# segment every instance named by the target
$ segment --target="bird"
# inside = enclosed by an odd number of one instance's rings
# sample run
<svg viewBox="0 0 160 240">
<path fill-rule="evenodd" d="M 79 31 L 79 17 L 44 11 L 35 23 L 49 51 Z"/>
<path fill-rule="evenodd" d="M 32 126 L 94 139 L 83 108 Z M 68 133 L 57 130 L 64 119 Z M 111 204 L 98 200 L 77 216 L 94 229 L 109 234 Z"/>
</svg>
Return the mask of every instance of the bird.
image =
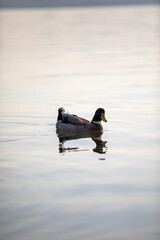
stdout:
<svg viewBox="0 0 160 240">
<path fill-rule="evenodd" d="M 64 132 L 84 133 L 87 132 L 103 132 L 103 127 L 101 123 L 101 121 L 107 122 L 105 115 L 105 111 L 103 108 L 99 108 L 96 110 L 94 115 L 91 121 L 85 119 L 74 114 L 65 113 L 65 111 L 63 107 L 60 107 L 58 110 L 58 115 L 56 125 L 57 133 Z"/>
</svg>

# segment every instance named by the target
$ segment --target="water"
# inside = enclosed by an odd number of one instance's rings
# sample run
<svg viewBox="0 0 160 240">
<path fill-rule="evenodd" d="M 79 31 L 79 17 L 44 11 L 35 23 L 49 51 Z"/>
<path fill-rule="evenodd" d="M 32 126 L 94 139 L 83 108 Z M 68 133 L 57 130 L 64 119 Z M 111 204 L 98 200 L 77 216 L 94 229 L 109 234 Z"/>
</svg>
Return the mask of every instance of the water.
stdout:
<svg viewBox="0 0 160 240">
<path fill-rule="evenodd" d="M 160 235 L 159 226 L 160 222 L 159 195 L 160 191 L 159 180 L 159 77 L 159 9 L 158 5 L 107 7 L 31 9 L 4 9 L 0 11 L 1 23 L 1 88 L 0 107 L 1 111 L 0 122 L 0 151 L 1 155 L 0 168 L 0 239 L 5 240 L 51 239 L 62 240 L 82 239 L 117 240 L 131 239 L 144 240 L 158 240 Z M 95 136 L 66 136 L 63 146 L 59 145 L 59 139 L 56 133 L 55 126 L 57 115 L 57 110 L 61 105 L 68 111 L 88 119 L 92 118 L 95 111 L 99 106 L 105 108 L 106 112 L 107 123 L 103 123 L 104 132 L 96 146 Z"/>
</svg>

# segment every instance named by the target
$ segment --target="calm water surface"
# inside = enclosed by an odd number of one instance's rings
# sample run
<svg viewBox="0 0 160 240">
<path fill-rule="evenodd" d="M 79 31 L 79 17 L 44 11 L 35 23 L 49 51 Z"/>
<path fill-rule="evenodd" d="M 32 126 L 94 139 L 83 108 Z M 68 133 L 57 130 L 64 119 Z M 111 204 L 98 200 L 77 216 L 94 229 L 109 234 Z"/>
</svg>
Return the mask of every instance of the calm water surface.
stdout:
<svg viewBox="0 0 160 240">
<path fill-rule="evenodd" d="M 159 226 L 160 222 L 159 194 L 160 190 L 159 173 L 160 169 L 159 162 L 159 94 L 160 86 L 158 70 L 159 66 L 159 7 L 155 5 L 92 8 L 30 9 L 0 10 L 1 26 L 1 65 L 0 132 L 0 239 L 5 240 L 51 239 L 62 240 L 88 239 L 101 240 L 157 240 L 160 236 Z M 55 126 L 58 106 L 62 106 L 68 111 L 91 120 L 95 110 L 99 107 L 105 108 L 108 122 L 103 124 L 105 132 L 100 136 L 63 136 L 59 139 L 56 133 Z M 58 145 L 63 139 L 63 145 Z"/>
</svg>

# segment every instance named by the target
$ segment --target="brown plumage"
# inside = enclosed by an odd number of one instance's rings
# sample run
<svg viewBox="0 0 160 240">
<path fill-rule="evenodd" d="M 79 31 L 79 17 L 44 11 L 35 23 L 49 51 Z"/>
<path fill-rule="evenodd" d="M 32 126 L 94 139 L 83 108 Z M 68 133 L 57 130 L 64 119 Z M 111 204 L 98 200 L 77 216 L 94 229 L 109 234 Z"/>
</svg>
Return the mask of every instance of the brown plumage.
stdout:
<svg viewBox="0 0 160 240">
<path fill-rule="evenodd" d="M 103 128 L 101 124 L 101 121 L 107 122 L 106 118 L 105 117 L 105 112 L 103 108 L 98 108 L 95 113 L 93 118 L 92 121 L 90 121 L 81 117 L 76 116 L 78 115 L 73 115 L 64 113 L 64 109 L 63 108 L 59 108 L 58 110 L 58 114 L 56 126 L 58 132 L 87 132 L 98 131 L 102 132 L 103 130 Z"/>
</svg>

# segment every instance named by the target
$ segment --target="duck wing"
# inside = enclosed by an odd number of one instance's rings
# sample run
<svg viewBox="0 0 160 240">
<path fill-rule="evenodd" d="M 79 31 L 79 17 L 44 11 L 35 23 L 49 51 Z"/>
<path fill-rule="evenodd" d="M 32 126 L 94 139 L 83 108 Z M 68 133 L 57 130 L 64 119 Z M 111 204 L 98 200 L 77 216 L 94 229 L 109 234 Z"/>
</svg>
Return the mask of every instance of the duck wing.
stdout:
<svg viewBox="0 0 160 240">
<path fill-rule="evenodd" d="M 91 122 L 89 120 L 79 117 L 75 115 L 72 115 L 78 118 L 79 120 L 83 122 L 83 124 L 90 124 Z"/>
<path fill-rule="evenodd" d="M 67 114 L 63 114 L 62 117 L 63 123 L 70 124 L 68 123 L 75 125 L 83 125 L 83 122 L 80 120 L 79 119 L 76 115 Z"/>
<path fill-rule="evenodd" d="M 76 115 L 67 114 L 63 114 L 62 117 L 63 123 L 69 123 L 75 125 L 81 125 L 79 126 L 86 124 L 90 123 L 91 122 L 83 118 L 81 118 Z"/>
</svg>

